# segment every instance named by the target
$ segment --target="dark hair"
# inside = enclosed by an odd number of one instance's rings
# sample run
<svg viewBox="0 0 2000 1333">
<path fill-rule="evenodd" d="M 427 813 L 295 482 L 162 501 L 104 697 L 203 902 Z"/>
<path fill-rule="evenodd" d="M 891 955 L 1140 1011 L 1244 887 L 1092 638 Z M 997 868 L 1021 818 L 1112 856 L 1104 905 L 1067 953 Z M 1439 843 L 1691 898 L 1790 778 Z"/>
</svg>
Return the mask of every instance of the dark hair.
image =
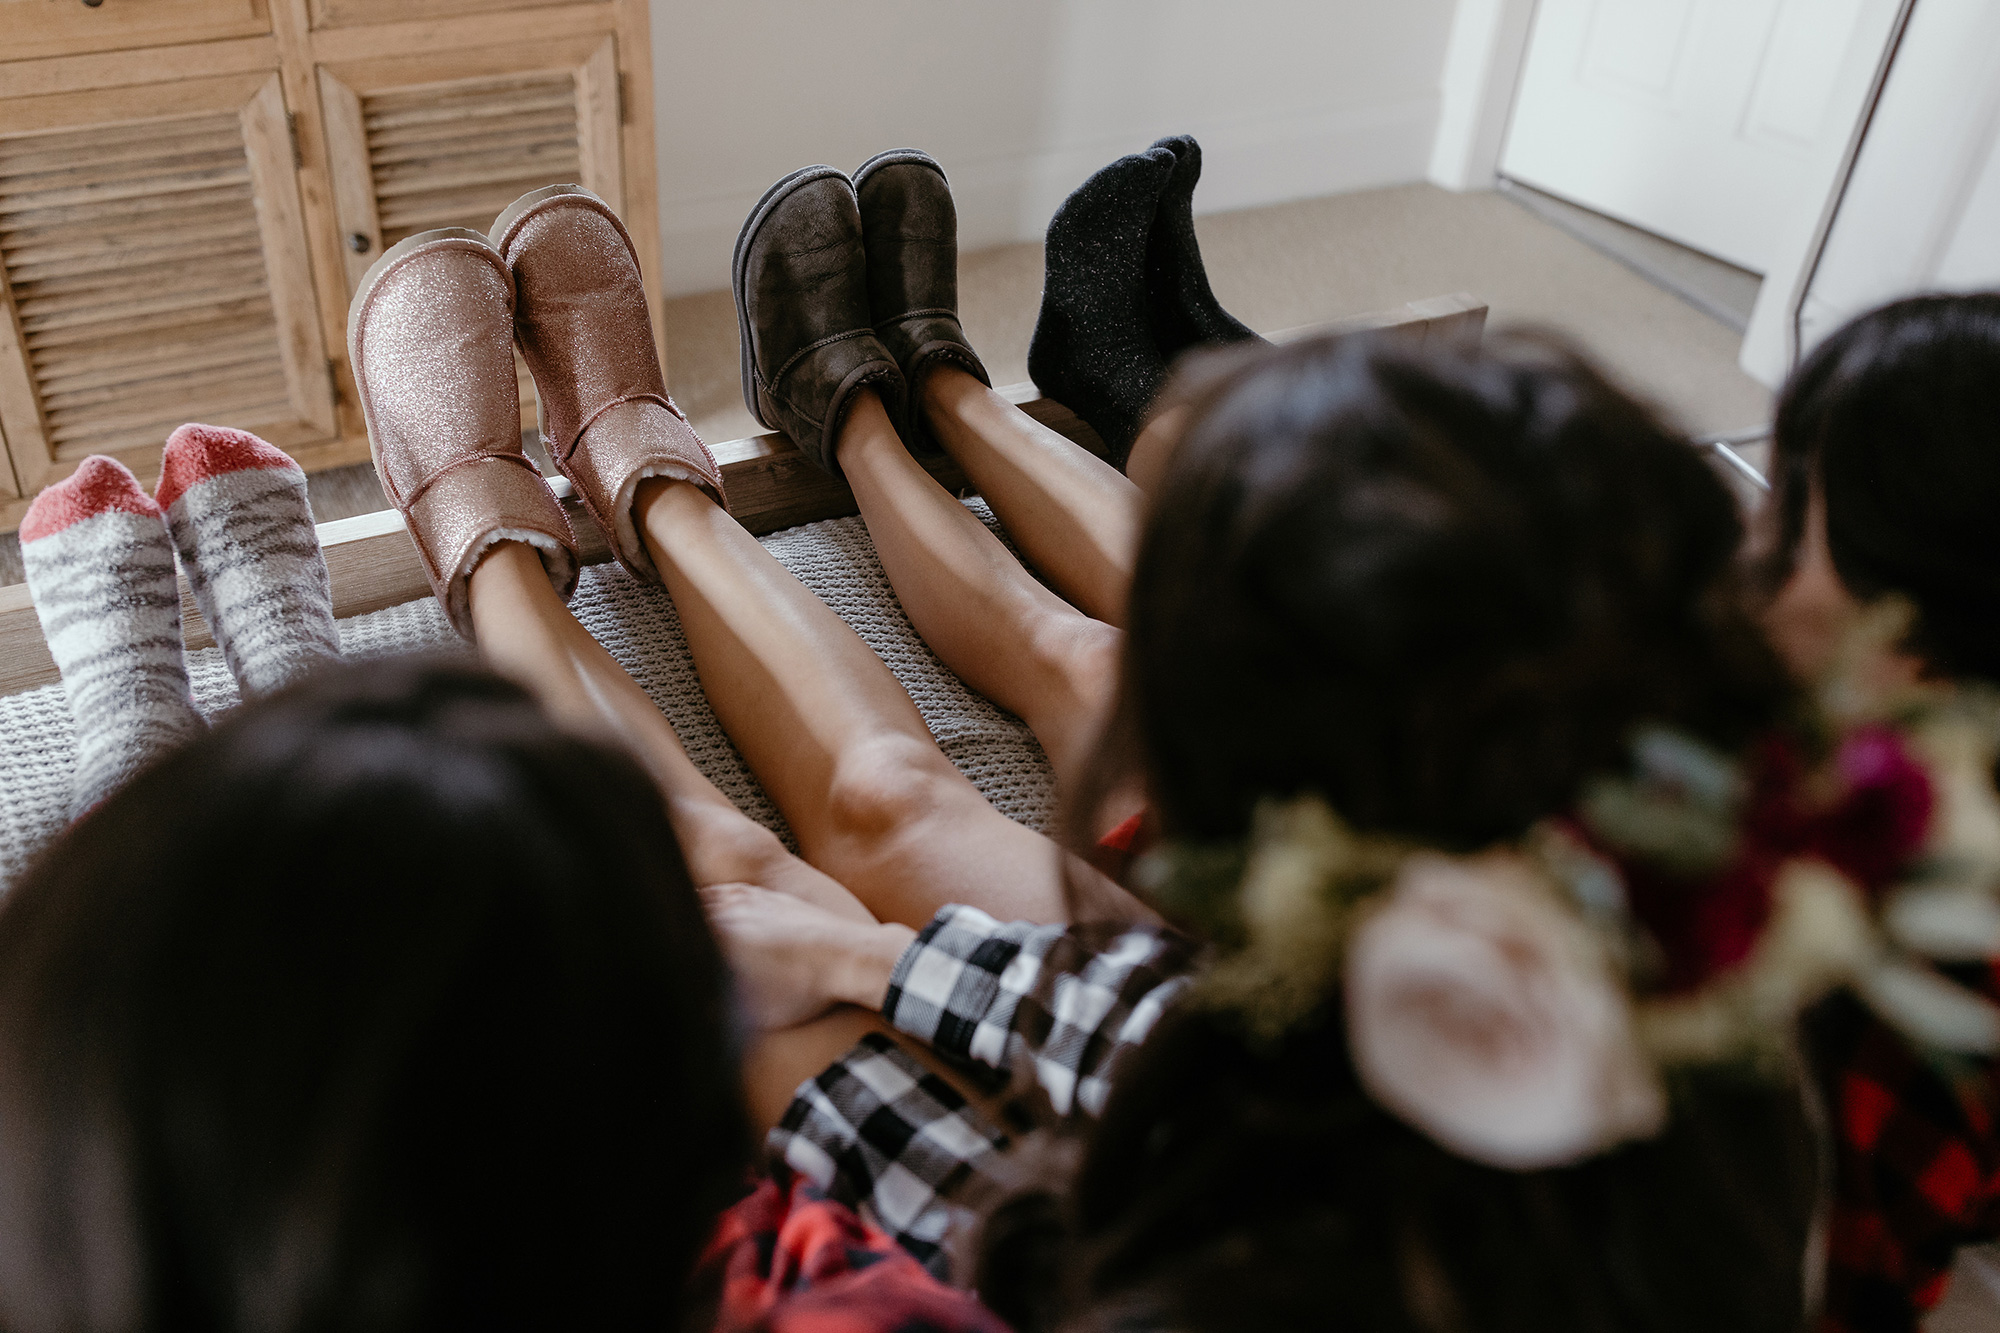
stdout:
<svg viewBox="0 0 2000 1333">
<path fill-rule="evenodd" d="M 0 1323 L 13 1332 L 103 1329 L 295 1330 L 672 1326 L 696 1252 L 750 1159 L 725 971 L 655 788 L 630 758 L 558 731 L 519 689 L 485 672 L 448 665 L 396 663 L 338 669 L 237 713 L 88 814 L 21 882 L 0 912 Z"/>
<path fill-rule="evenodd" d="M 1299 342 L 1256 357 L 1199 394 L 1143 535 L 1131 596 L 1123 698 L 1105 750 L 1137 750 L 1164 829 L 1197 840 L 1241 837 L 1257 800 L 1317 791 L 1355 826 L 1466 850 L 1487 845 L 1569 805 L 1588 776 L 1620 765 L 1636 725 L 1675 724 L 1731 749 L 1768 721 L 1783 688 L 1780 670 L 1731 583 L 1741 521 L 1726 489 L 1690 446 L 1573 353 L 1548 340 L 1514 340 L 1486 353 L 1427 357 L 1365 339 Z"/>
<path fill-rule="evenodd" d="M 1225 1330 L 1351 1327 L 1380 1333 L 1455 1330 L 1775 1330 L 1801 1327 L 1806 1311 L 1805 1254 L 1819 1175 L 1815 1135 L 1799 1092 L 1747 1071 L 1714 1068 L 1680 1074 L 1671 1089 L 1673 1113 L 1663 1133 L 1555 1171 L 1490 1169 L 1453 1155 L 1373 1101 L 1355 1079 L 1337 1005 L 1273 1043 L 1248 1036 L 1227 1013 L 1185 1007 L 1172 1011 L 1120 1071 L 1069 1200 L 1032 1195 L 1009 1206 L 1042 1214 L 1040 1227 L 997 1230 L 982 1255 L 981 1292 L 1016 1328 Z"/>
<path fill-rule="evenodd" d="M 1898 301 L 1854 318 L 1818 345 L 1792 373 L 1781 393 L 1774 430 L 1773 497 L 1779 532 L 1765 580 L 1774 590 L 1792 570 L 1815 483 L 1824 495 L 1828 548 L 1841 582 L 1859 599 L 1900 592 L 1914 604 L 1918 616 L 1909 645 L 1940 675 L 1977 677 L 2000 684 L 2000 400 L 2000 292 L 1965 295 L 1925 295 Z"/>
<path fill-rule="evenodd" d="M 1734 582 L 1741 523 L 1726 487 L 1692 446 L 1564 347 L 1539 338 L 1432 356 L 1354 338 L 1256 352 L 1200 391 L 1145 528 L 1132 594 L 1123 706 L 1105 748 L 1136 744 L 1166 833 L 1202 841 L 1241 837 L 1259 798 L 1317 792 L 1355 826 L 1470 851 L 1566 811 L 1591 775 L 1624 768 L 1635 729 L 1662 723 L 1736 750 L 1778 721 L 1791 695 Z M 1718 1069 L 1676 1079 L 1666 1132 L 1558 1171 L 1496 1171 L 1454 1155 L 1372 1100 L 1357 1082 L 1338 996 L 1277 1041 L 1254 1039 L 1229 1012 L 1176 1008 L 1119 1067 L 1104 1117 L 1090 1134 L 1074 1199 L 1026 1195 L 997 1211 L 981 1244 L 981 1291 L 1023 1327 L 1227 1329 L 1343 1324 L 1372 1329 L 1768 1329 L 1798 1325 L 1804 1314 L 1804 1256 L 1817 1185 L 1817 1149 L 1796 1082 Z"/>
</svg>

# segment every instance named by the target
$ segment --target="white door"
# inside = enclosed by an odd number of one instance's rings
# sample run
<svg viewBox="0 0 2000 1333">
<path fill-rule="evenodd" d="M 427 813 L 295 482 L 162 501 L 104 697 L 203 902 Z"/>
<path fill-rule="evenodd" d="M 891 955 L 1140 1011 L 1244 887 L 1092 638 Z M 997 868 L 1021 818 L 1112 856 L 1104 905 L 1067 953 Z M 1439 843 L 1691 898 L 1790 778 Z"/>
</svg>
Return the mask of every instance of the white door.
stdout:
<svg viewBox="0 0 2000 1333">
<path fill-rule="evenodd" d="M 1787 223 L 1814 187 L 1812 167 L 1823 136 L 1846 137 L 1858 107 L 1833 105 L 1850 42 L 1867 41 L 1880 50 L 1879 11 L 1864 0 L 1540 0 L 1500 167 L 1502 174 L 1763 274 L 1770 267 Z"/>
</svg>

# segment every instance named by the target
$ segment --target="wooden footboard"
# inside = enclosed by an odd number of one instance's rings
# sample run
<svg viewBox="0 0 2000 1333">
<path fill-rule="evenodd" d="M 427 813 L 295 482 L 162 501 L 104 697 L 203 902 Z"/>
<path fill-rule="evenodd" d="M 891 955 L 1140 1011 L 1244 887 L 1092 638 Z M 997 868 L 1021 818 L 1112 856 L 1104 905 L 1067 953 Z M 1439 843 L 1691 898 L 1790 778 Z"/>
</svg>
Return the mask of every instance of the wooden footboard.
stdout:
<svg viewBox="0 0 2000 1333">
<path fill-rule="evenodd" d="M 751 533 L 759 534 L 857 512 L 848 486 L 806 462 L 784 436 L 768 433 L 711 446 L 721 466 L 732 513 Z M 320 524 L 317 530 L 327 559 L 336 617 L 346 618 L 426 596 L 430 589 L 399 512 L 388 510 Z M 1390 330 L 1419 344 L 1478 339 L 1488 308 L 1466 294 L 1417 301 L 1391 310 L 1332 323 L 1273 332 L 1275 342 L 1324 332 Z M 0 587 L 0 696 L 59 680 L 25 584 Z M 1000 390 L 1028 414 L 1097 453 L 1104 448 L 1092 430 L 1071 412 L 1024 382 Z M 551 480 L 565 507 L 586 564 L 612 559 L 601 533 L 572 497 L 566 479 Z M 182 579 L 183 628 L 189 649 L 209 647 L 214 641 Z M 926 465 L 948 489 L 963 493 L 966 482 L 949 460 L 939 459 Z"/>
</svg>

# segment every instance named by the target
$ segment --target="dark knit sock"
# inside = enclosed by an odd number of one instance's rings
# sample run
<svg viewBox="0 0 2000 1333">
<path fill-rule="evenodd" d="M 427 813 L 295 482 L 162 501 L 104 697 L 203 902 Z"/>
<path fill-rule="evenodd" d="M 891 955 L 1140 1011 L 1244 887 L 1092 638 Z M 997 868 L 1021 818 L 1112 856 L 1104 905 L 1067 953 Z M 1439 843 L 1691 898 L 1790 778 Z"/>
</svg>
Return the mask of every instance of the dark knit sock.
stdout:
<svg viewBox="0 0 2000 1333">
<path fill-rule="evenodd" d="M 1166 363 L 1152 335 L 1147 309 L 1145 264 L 1148 234 L 1175 162 L 1171 152 L 1158 148 L 1119 159 L 1090 177 L 1057 210 L 1047 232 L 1044 294 L 1028 357 L 1029 373 L 1042 392 L 1075 412 L 1103 438 L 1113 462 L 1122 467 L 1147 410 L 1167 376 Z"/>
<path fill-rule="evenodd" d="M 1151 328 L 1164 360 L 1170 363 L 1189 347 L 1262 339 L 1223 309 L 1213 294 L 1202 261 L 1194 224 L 1192 196 L 1202 168 L 1199 144 L 1189 135 L 1162 138 L 1152 148 L 1171 152 L 1176 165 L 1161 198 L 1147 242 L 1146 267 Z"/>
</svg>

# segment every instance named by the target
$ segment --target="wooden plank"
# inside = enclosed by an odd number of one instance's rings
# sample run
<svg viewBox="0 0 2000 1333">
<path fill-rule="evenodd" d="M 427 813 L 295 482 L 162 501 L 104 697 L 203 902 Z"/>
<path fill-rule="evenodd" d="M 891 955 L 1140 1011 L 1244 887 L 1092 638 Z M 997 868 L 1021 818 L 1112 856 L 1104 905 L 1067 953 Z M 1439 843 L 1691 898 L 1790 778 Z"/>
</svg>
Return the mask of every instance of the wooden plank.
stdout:
<svg viewBox="0 0 2000 1333">
<path fill-rule="evenodd" d="M 364 428 L 347 363 L 345 325 L 351 287 L 348 266 L 350 232 L 341 229 L 336 203 L 329 137 L 312 48 L 307 0 L 270 0 L 273 30 L 279 46 L 286 105 L 292 114 L 299 168 L 296 177 L 305 224 L 310 271 L 334 400 L 335 440 L 315 449 L 361 441 L 365 458 Z M 379 236 L 372 236 L 370 253 L 363 259 L 364 264 L 380 253 Z"/>
<path fill-rule="evenodd" d="M 310 38 L 312 59 L 323 65 L 388 57 L 408 57 L 411 52 L 437 53 L 410 58 L 420 67 L 425 62 L 456 67 L 459 54 L 470 49 L 508 43 L 544 43 L 550 39 L 615 31 L 619 5 L 605 2 L 369 25 L 364 27 L 313 31 Z M 386 81 L 391 84 L 418 83 L 429 80 L 396 76 Z M 459 73 L 448 73 L 443 78 L 464 77 Z"/>
<path fill-rule="evenodd" d="M 0 695 L 13 694 L 61 679 L 41 634 L 40 624 L 26 584 L 0 587 Z"/>
<path fill-rule="evenodd" d="M 6 247 L 10 269 L 24 281 L 50 275 L 95 272 L 141 264 L 177 265 L 185 260 L 254 249 L 258 238 L 254 211 L 246 210 L 234 217 L 219 216 L 204 207 L 191 220 L 195 225 L 181 233 L 162 231 L 159 219 L 150 218 L 120 223 L 99 223 L 86 229 L 72 228 L 51 229 L 47 235 L 35 236 L 36 228 L 11 231 Z"/>
<path fill-rule="evenodd" d="M 130 272 L 108 271 L 14 282 L 17 298 L 41 312 L 72 311 L 121 300 L 131 283 Z M 148 277 L 149 286 L 161 293 L 188 290 L 215 283 L 234 285 L 262 276 L 262 259 L 254 244 L 221 253 L 205 255 L 158 269 Z"/>
<path fill-rule="evenodd" d="M 223 110 L 234 112 L 265 82 L 262 74 L 248 73 L 161 83 L 81 90 L 10 99 L 0 106 L 8 134 L 22 134 L 201 115 Z"/>
<path fill-rule="evenodd" d="M 714 445 L 734 517 L 755 535 L 857 512 L 849 488 L 804 460 L 784 436 L 768 433 Z M 327 557 L 336 617 L 347 618 L 426 596 L 430 589 L 399 513 L 389 510 L 319 525 L 319 536 Z M 0 695 L 57 681 L 24 586 L 0 587 Z M 1325 326 L 1282 331 L 1273 340 L 1287 340 L 1320 332 L 1397 328 L 1424 342 L 1435 334 L 1457 337 L 1484 321 L 1485 306 L 1459 295 Z M 999 392 L 1029 415 L 1097 453 L 1104 448 L 1091 429 L 1066 408 L 1042 397 L 1031 383 L 1001 387 Z M 612 558 L 605 539 L 571 495 L 568 481 L 555 477 L 550 484 L 566 507 L 585 564 L 602 563 Z M 302 465 L 311 467 L 351 461 L 351 442 L 292 449 Z M 926 461 L 926 468 L 951 492 L 964 494 L 965 481 L 948 459 Z M 190 647 L 206 646 L 212 640 L 184 594 L 184 625 Z M 16 525 L 27 501 L 0 503 L 0 522 Z"/>
<path fill-rule="evenodd" d="M 578 7 L 541 22 L 523 36 L 509 36 L 499 18 L 472 21 L 481 31 L 455 42 L 427 44 L 419 38 L 409 45 L 390 42 L 389 35 L 408 28 L 416 33 L 434 24 L 386 25 L 339 35 L 369 37 L 371 50 L 359 57 L 324 55 L 323 34 L 314 34 L 314 46 L 322 62 L 366 99 L 383 92 L 402 97 L 422 89 L 476 79 L 505 79 L 544 71 L 571 70 L 588 60 L 611 25 L 587 21 L 591 7 Z M 449 103 L 433 111 L 410 106 L 407 116 L 450 120 L 454 109 Z M 566 21 L 565 14 L 579 15 L 579 22 Z"/>
<path fill-rule="evenodd" d="M 103 88 L 108 86 L 175 81 L 186 78 L 267 70 L 278 66 L 277 46 L 269 35 L 161 46 L 108 54 L 56 56 L 46 59 L 28 59 L 36 52 L 16 46 L 11 28 L 7 62 L 0 65 L 0 98 Z M 180 40 L 189 35 L 184 30 L 171 33 Z M 83 16 L 87 22 L 89 11 L 78 4 Z M 156 0 L 146 0 L 150 6 L 159 7 Z"/>
<path fill-rule="evenodd" d="M 250 324 L 241 331 L 196 342 L 158 344 L 128 357 L 79 357 L 72 362 L 55 359 L 44 362 L 40 378 L 44 400 L 52 403 L 68 394 L 93 390 L 110 385 L 133 383 L 240 365 L 267 357 L 271 330 L 267 324 Z"/>
<path fill-rule="evenodd" d="M 275 444 L 281 444 L 308 473 L 369 462 L 371 457 L 369 444 L 364 434 L 344 435 L 337 440 L 319 444 L 296 445 L 282 443 L 276 436 L 269 435 L 265 437 Z"/>
<path fill-rule="evenodd" d="M 180 132 L 165 135 L 125 136 L 112 143 L 92 135 L 82 145 L 51 146 L 73 136 L 55 135 L 26 139 L 0 139 L 0 178 L 35 176 L 46 182 L 87 182 L 98 179 L 113 179 L 128 173 L 148 174 L 159 168 L 217 155 L 227 158 L 234 157 L 239 142 L 234 127 L 224 124 L 205 134 Z M 155 142 L 162 137 L 174 139 L 174 151 L 169 155 L 161 155 Z"/>
<path fill-rule="evenodd" d="M 4 419 L 0 419 L 0 498 L 11 499 L 19 498 L 21 492 L 7 444 Z"/>
<path fill-rule="evenodd" d="M 330 362 L 318 328 L 318 313 L 289 127 L 280 78 L 274 73 L 242 109 L 244 149 L 254 181 L 269 287 L 289 400 L 300 421 L 330 437 L 337 433 Z"/>
<path fill-rule="evenodd" d="M 368 157 L 381 180 L 394 181 L 409 173 L 423 171 L 424 164 L 438 157 L 441 146 L 456 154 L 503 153 L 519 148 L 532 153 L 576 141 L 573 107 L 568 101 L 554 112 L 515 114 L 444 126 L 427 127 L 425 132 L 403 131 L 368 133 L 364 124 L 358 131 L 368 145 Z"/>
<path fill-rule="evenodd" d="M 624 214 L 623 170 L 621 148 L 620 97 L 615 38 L 607 34 L 590 56 L 574 71 L 576 135 L 580 183 L 604 199 L 616 214 Z"/>
<path fill-rule="evenodd" d="M 1327 323 L 1284 329 L 1266 335 L 1272 342 L 1284 343 L 1315 335 L 1398 329 L 1419 346 L 1445 346 L 1466 338 L 1476 342 L 1483 331 L 1488 306 L 1467 292 L 1452 295 L 1410 302 L 1398 307 Z"/>
<path fill-rule="evenodd" d="M 52 452 L 38 396 L 34 373 L 4 262 L 0 262 L 0 430 L 5 434 L 13 495 L 30 497 L 42 486 Z M 8 527 L 19 525 L 16 517 Z"/>
<path fill-rule="evenodd" d="M 334 210 L 341 239 L 341 250 L 348 292 L 356 290 L 367 269 L 384 250 L 371 179 L 369 150 L 359 95 L 330 71 L 321 68 L 317 73 Z M 353 237 L 360 237 L 365 244 L 355 247 Z"/>
<path fill-rule="evenodd" d="M 648 305 L 655 345 L 671 386 L 662 281 L 655 137 L 654 79 L 650 27 L 651 5 L 645 0 L 619 0 L 616 6 L 618 103 L 621 123 L 622 174 L 624 201 L 621 214 L 635 246 Z"/>
<path fill-rule="evenodd" d="M 311 0 L 314 26 L 320 28 L 345 27 L 394 21 L 408 12 L 408 0 Z M 425 9 L 434 14 L 469 13 L 537 7 L 546 0 L 426 0 Z"/>
</svg>

